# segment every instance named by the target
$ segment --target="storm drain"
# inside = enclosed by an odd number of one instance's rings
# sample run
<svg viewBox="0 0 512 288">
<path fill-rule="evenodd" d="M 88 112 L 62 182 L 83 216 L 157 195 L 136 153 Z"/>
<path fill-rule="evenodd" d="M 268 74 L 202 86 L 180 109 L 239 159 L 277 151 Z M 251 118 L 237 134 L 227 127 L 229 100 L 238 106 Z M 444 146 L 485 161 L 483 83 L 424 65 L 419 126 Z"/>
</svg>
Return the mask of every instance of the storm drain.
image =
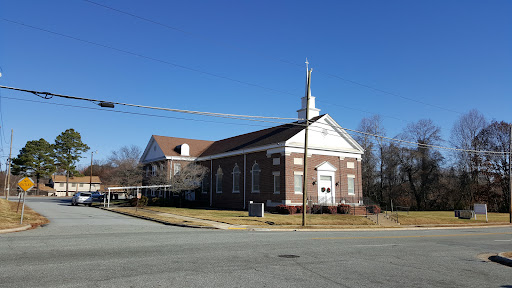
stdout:
<svg viewBox="0 0 512 288">
<path fill-rule="evenodd" d="M 298 258 L 301 256 L 295 255 L 278 255 L 278 257 L 283 258 Z"/>
</svg>

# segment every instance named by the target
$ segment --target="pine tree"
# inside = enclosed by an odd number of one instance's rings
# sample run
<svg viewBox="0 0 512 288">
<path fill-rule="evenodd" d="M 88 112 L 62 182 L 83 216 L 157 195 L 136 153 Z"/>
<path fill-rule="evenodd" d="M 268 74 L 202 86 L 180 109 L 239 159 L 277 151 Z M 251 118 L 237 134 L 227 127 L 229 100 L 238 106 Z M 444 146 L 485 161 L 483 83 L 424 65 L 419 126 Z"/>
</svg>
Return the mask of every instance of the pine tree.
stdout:
<svg viewBox="0 0 512 288">
<path fill-rule="evenodd" d="M 76 169 L 76 164 L 81 157 L 82 153 L 90 149 L 89 146 L 82 142 L 80 133 L 71 128 L 63 132 L 56 138 L 54 146 L 55 155 L 57 166 L 65 171 L 66 175 L 66 196 L 68 196 L 69 176 L 71 175 L 73 176 L 80 173 Z"/>
<path fill-rule="evenodd" d="M 56 169 L 53 158 L 53 145 L 47 142 L 44 138 L 38 140 L 28 141 L 25 146 L 20 151 L 19 155 L 13 159 L 12 173 L 16 175 L 35 176 L 37 185 L 36 194 L 39 194 L 39 182 L 41 177 L 48 176 L 52 174 Z"/>
</svg>

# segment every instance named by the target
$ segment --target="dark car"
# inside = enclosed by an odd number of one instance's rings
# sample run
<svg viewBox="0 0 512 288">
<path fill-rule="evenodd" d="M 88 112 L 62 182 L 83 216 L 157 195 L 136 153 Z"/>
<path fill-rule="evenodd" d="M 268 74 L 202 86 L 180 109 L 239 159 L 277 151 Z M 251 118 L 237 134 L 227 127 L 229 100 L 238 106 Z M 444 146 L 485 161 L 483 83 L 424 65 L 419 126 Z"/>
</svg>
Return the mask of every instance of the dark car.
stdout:
<svg viewBox="0 0 512 288">
<path fill-rule="evenodd" d="M 101 192 L 97 191 L 96 192 L 92 192 L 92 196 L 93 200 L 103 200 L 104 196 Z"/>
</svg>

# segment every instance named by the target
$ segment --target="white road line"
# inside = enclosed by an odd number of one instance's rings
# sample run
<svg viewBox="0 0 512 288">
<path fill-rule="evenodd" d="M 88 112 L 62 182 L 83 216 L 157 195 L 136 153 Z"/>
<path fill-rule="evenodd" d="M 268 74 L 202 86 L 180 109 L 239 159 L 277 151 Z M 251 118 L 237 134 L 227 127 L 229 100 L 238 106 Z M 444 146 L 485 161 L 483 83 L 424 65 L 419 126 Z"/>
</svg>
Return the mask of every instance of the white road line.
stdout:
<svg viewBox="0 0 512 288">
<path fill-rule="evenodd" d="M 493 241 L 500 242 L 512 242 L 512 238 L 511 240 L 495 240 Z"/>
<path fill-rule="evenodd" d="M 395 246 L 399 246 L 403 244 L 376 244 L 374 245 L 353 245 L 353 247 L 380 247 Z"/>
</svg>

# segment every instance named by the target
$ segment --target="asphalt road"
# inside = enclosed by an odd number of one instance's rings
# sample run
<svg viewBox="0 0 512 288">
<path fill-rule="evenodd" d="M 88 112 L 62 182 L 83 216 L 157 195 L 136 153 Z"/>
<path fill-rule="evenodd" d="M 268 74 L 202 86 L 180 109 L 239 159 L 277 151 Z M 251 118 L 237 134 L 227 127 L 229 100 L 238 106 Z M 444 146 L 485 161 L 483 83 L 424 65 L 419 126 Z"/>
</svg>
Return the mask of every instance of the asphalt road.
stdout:
<svg viewBox="0 0 512 288">
<path fill-rule="evenodd" d="M 0 287 L 512 287 L 512 268 L 483 260 L 478 255 L 512 250 L 512 227 L 498 228 L 451 230 L 344 232 L 261 232 L 208 230 L 167 226 L 83 206 L 70 206 L 68 199 L 31 198 L 27 205 L 52 220 L 47 226 L 27 231 L 0 235 Z"/>
</svg>

